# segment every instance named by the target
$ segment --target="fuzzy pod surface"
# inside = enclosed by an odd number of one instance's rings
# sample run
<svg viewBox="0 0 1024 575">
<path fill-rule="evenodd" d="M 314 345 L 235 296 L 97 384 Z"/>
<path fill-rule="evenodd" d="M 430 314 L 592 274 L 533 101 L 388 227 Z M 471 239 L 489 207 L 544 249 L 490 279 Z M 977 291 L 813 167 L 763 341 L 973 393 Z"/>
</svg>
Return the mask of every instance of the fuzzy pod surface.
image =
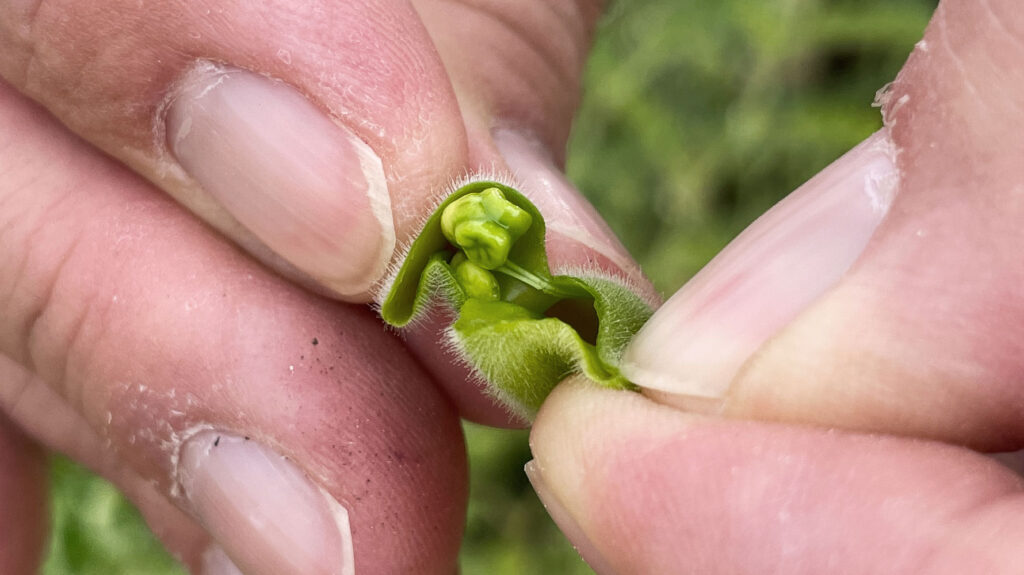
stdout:
<svg viewBox="0 0 1024 575">
<path fill-rule="evenodd" d="M 596 273 L 584 272 L 552 275 L 545 250 L 545 223 L 540 211 L 522 194 L 511 186 L 493 181 L 475 181 L 457 188 L 434 211 L 413 243 L 382 299 L 380 314 L 392 326 L 404 328 L 439 302 L 451 306 L 457 316 L 447 333 L 454 352 L 486 383 L 489 391 L 514 413 L 531 421 L 546 396 L 563 378 L 579 373 L 599 385 L 616 389 L 637 389 L 617 369 L 625 346 L 653 313 L 652 308 L 623 281 Z"/>
</svg>

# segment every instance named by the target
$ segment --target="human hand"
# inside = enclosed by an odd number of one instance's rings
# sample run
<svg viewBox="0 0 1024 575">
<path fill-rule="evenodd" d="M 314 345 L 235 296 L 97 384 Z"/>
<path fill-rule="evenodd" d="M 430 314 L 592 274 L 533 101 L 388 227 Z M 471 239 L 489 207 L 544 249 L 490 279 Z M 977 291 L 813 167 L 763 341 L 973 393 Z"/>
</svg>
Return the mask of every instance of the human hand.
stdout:
<svg viewBox="0 0 1024 575">
<path fill-rule="evenodd" d="M 984 453 L 1021 449 L 1023 295 L 1021 165 L 1024 112 L 1018 106 L 1021 15 L 1013 1 L 944 0 L 918 48 L 883 101 L 887 127 L 763 217 L 657 313 L 626 354 L 627 373 L 647 395 L 602 391 L 577 382 L 559 387 L 541 410 L 531 437 L 535 460 L 528 469 L 552 512 L 599 573 L 1006 573 L 1019 571 L 1021 479 Z"/>
<path fill-rule="evenodd" d="M 72 131 L 141 174 L 271 268 L 317 292 L 349 301 L 366 302 L 400 247 L 407 245 L 450 181 L 470 173 L 512 172 L 546 215 L 553 264 L 604 267 L 643 281 L 632 261 L 593 210 L 569 185 L 558 169 L 578 96 L 579 76 L 600 2 L 584 0 L 557 5 L 511 3 L 387 2 L 365 0 L 345 3 L 272 3 L 255 10 L 245 2 L 150 6 L 127 2 L 96 7 L 75 2 L 12 4 L 4 8 L 0 74 L 14 87 L 43 105 Z M 452 367 L 436 343 L 436 326 L 425 326 L 408 337 L 409 346 L 448 386 L 462 414 L 477 421 L 500 424 L 505 415 L 480 393 L 463 393 L 464 373 Z"/>
<path fill-rule="evenodd" d="M 307 573 L 358 572 L 449 572 L 453 569 L 465 507 L 465 463 L 457 415 L 500 424 L 505 415 L 450 365 L 429 325 L 399 343 L 366 308 L 329 301 L 297 288 L 284 278 L 337 298 L 364 303 L 399 244 L 409 237 L 447 182 L 467 171 L 515 169 L 547 217 L 551 257 L 557 265 L 587 263 L 635 274 L 635 266 L 557 171 L 595 8 L 592 2 L 475 5 L 435 2 L 364 2 L 251 4 L 9 3 L 0 8 L 0 175 L 0 420 L 0 498 L 4 513 L 0 572 L 26 572 L 39 559 L 44 509 L 42 448 L 64 452 L 112 481 L 136 503 L 162 542 L 194 571 L 230 572 L 227 555 L 247 573 Z M 139 174 L 283 276 L 278 278 L 185 214 Z"/>
</svg>

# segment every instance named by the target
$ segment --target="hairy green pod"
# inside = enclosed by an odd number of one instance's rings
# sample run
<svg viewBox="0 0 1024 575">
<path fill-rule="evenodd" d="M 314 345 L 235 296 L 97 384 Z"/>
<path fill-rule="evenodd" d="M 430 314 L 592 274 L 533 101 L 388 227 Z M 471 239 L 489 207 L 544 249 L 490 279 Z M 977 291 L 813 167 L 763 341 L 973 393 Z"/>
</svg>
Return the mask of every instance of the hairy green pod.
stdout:
<svg viewBox="0 0 1024 575">
<path fill-rule="evenodd" d="M 460 187 L 439 205 L 413 243 L 381 305 L 381 317 L 392 326 L 403 327 L 425 312 L 436 298 L 448 303 L 458 312 L 448 335 L 454 349 L 487 383 L 493 394 L 519 415 L 530 419 L 555 385 L 576 372 L 601 385 L 617 389 L 636 389 L 617 369 L 624 347 L 652 314 L 651 306 L 620 281 L 597 275 L 553 275 L 549 269 L 545 248 L 545 224 L 539 210 L 517 190 L 500 183 L 485 180 Z"/>
</svg>

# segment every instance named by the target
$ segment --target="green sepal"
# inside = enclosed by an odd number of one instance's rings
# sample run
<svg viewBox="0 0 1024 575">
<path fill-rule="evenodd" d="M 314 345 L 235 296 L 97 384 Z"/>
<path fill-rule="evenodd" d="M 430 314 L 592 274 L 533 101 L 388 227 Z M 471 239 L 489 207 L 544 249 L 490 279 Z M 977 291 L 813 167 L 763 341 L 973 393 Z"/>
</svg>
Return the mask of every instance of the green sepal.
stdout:
<svg viewBox="0 0 1024 575">
<path fill-rule="evenodd" d="M 652 313 L 651 307 L 628 287 L 615 280 L 598 276 L 551 276 L 544 247 L 545 224 L 537 208 L 518 191 L 496 182 L 475 182 L 459 189 L 438 206 L 411 248 L 381 306 L 381 317 L 391 325 L 402 327 L 427 310 L 435 298 L 443 300 L 459 312 L 450 330 L 450 340 L 463 360 L 485 380 L 493 394 L 517 414 L 530 419 L 556 383 L 577 372 L 603 386 L 616 389 L 636 389 L 618 370 L 623 349 Z M 490 271 L 468 258 L 455 242 L 457 222 L 492 222 L 501 218 L 480 218 L 481 195 L 495 206 L 503 199 L 521 209 L 528 219 L 512 211 L 515 239 L 508 251 L 507 261 Z M 490 279 L 496 280 L 500 297 L 496 299 Z M 444 223 L 445 208 L 455 204 Z M 458 203 L 469 194 L 478 195 Z M 490 193 L 494 187 L 502 194 Z"/>
<path fill-rule="evenodd" d="M 451 339 L 466 360 L 492 387 L 492 393 L 518 415 L 530 420 L 553 388 L 570 374 L 579 373 L 602 386 L 614 389 L 637 389 L 617 370 L 622 352 L 632 337 L 652 314 L 650 307 L 624 286 L 605 278 L 556 276 L 556 281 L 571 283 L 588 291 L 594 299 L 581 301 L 593 305 L 598 318 L 595 344 L 586 342 L 573 327 L 560 319 L 543 315 L 506 302 L 490 302 L 473 299 L 466 300 L 451 330 Z"/>
</svg>

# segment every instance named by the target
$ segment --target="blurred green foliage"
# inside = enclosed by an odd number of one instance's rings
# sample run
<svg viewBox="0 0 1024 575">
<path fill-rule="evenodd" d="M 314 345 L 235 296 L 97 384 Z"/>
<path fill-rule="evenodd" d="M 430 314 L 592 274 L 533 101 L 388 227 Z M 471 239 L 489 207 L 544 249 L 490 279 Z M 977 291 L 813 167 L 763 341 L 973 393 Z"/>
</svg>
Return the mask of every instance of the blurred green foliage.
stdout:
<svg viewBox="0 0 1024 575">
<path fill-rule="evenodd" d="M 61 457 L 53 460 L 51 467 L 52 492 L 51 509 L 52 535 L 49 552 L 43 571 L 46 575 L 166 575 L 183 573 L 182 569 L 163 549 L 146 528 L 139 514 L 111 484 L 93 477 L 80 467 Z"/>
<path fill-rule="evenodd" d="M 924 29 L 937 0 L 622 0 L 612 5 L 598 33 L 585 80 L 585 94 L 570 145 L 567 169 L 664 294 L 675 290 L 760 213 L 880 126 L 879 112 L 871 107 L 875 92 L 893 78 Z M 521 469 L 530 456 L 524 431 L 500 431 L 467 424 L 472 493 L 462 556 L 464 574 L 591 574 L 544 513 Z M 182 572 L 147 534 L 138 515 L 110 486 L 60 458 L 53 463 L 53 537 L 45 574 L 177 574 Z"/>
</svg>

